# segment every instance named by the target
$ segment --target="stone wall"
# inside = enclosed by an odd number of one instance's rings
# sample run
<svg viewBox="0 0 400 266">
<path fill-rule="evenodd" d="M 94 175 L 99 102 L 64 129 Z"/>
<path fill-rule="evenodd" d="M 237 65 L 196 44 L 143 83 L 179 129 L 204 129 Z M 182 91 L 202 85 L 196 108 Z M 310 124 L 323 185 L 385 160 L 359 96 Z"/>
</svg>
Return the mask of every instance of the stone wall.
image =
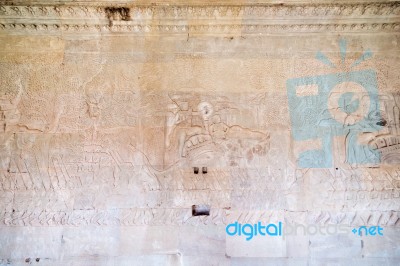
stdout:
<svg viewBox="0 0 400 266">
<path fill-rule="evenodd" d="M 190 1 L 138 2 L 134 4 L 121 1 L 44 1 L 1 1 L 0 14 L 0 265 L 336 265 L 397 265 L 400 258 L 400 3 L 396 1 L 320 1 L 277 3 L 273 1 Z M 242 224 L 281 223 L 286 233 L 281 236 L 229 236 L 225 226 L 236 222 Z M 288 234 L 288 227 L 302 225 L 307 233 Z M 363 227 L 383 227 L 383 235 L 363 231 Z M 209 215 L 196 215 L 193 205 L 209 209 Z"/>
</svg>

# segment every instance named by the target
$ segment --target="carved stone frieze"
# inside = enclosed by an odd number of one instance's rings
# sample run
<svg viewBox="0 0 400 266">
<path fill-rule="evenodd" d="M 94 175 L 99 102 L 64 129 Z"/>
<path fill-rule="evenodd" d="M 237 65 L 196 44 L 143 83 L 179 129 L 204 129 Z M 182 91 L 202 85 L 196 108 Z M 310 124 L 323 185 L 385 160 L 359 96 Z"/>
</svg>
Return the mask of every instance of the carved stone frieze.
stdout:
<svg viewBox="0 0 400 266">
<path fill-rule="evenodd" d="M 22 0 L 0 1 L 0 265 L 287 265 L 398 265 L 400 248 L 400 1 L 341 0 L 246 0 L 230 1 L 174 0 L 134 1 L 112 0 Z M 283 225 L 283 236 L 255 234 L 250 242 L 245 238 L 257 223 Z M 368 226 L 373 231 L 379 226 L 385 235 L 362 235 Z M 242 235 L 231 236 L 234 224 L 242 224 Z M 299 232 L 289 229 L 299 226 Z"/>
<path fill-rule="evenodd" d="M 51 4 L 46 2 L 27 5 L 22 1 L 6 1 L 0 8 L 0 28 L 2 32 L 8 32 L 56 33 L 63 32 L 75 34 L 80 33 L 98 33 L 155 34 L 225 34 L 237 32 L 243 35 L 250 34 L 270 33 L 274 34 L 283 33 L 348 32 L 395 32 L 400 30 L 400 2 L 322 3 L 307 4 L 303 3 L 275 4 L 210 4 L 180 4 L 134 5 L 126 3 L 121 3 L 109 6 L 102 2 L 58 2 Z"/>
</svg>

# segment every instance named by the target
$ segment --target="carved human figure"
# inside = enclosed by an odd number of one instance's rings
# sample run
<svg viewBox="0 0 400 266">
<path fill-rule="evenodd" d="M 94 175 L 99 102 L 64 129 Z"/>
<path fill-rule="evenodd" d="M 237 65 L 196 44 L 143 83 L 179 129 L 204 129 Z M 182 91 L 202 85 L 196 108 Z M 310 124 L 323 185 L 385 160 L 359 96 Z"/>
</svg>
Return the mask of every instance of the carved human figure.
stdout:
<svg viewBox="0 0 400 266">
<path fill-rule="evenodd" d="M 229 128 L 225 123 L 221 122 L 221 118 L 220 115 L 214 115 L 211 120 L 211 123 L 209 127 L 209 132 L 214 142 L 218 143 L 221 141 L 226 139 L 227 131 L 228 133 Z"/>
<path fill-rule="evenodd" d="M 346 138 L 346 162 L 350 164 L 357 163 L 377 163 L 380 161 L 380 157 L 379 152 L 373 150 L 368 144 L 371 140 L 375 138 L 376 134 L 370 132 L 377 132 L 380 128 L 379 121 L 380 123 L 380 115 L 373 111 L 368 114 L 368 115 L 365 121 L 354 124 L 355 125 L 348 126 L 349 130 L 348 134 Z"/>
<path fill-rule="evenodd" d="M 399 150 L 400 144 L 400 111 L 399 107 L 400 99 L 400 95 L 391 95 L 389 98 L 386 94 L 385 96 L 381 96 L 385 108 L 384 117 L 379 121 L 377 121 L 377 125 L 384 127 L 380 131 L 378 135 L 375 135 L 370 138 L 364 140 L 364 142 L 368 141 L 369 147 L 372 147 L 374 151 L 380 155 L 380 160 L 382 164 L 398 164 L 400 161 L 400 154 Z M 362 142 L 363 139 L 361 134 L 359 142 Z"/>
<path fill-rule="evenodd" d="M 178 124 L 184 120 L 183 116 L 179 113 L 179 107 L 178 105 L 174 103 L 175 104 L 170 104 L 167 106 L 168 112 L 167 110 L 166 123 L 166 133 L 165 142 L 166 148 L 169 148 L 171 144 L 171 136 L 175 128 Z"/>
<path fill-rule="evenodd" d="M 93 91 L 88 93 L 87 94 L 86 102 L 87 104 L 89 117 L 91 118 L 92 122 L 92 140 L 95 140 L 97 137 L 98 127 L 100 122 L 102 105 L 104 103 L 103 94 L 102 92 L 98 91 Z"/>
<path fill-rule="evenodd" d="M 55 133 L 57 130 L 59 123 L 60 118 L 64 111 L 63 101 L 62 103 L 60 100 L 60 102 L 56 104 L 56 108 L 54 114 L 54 116 L 51 122 L 47 125 L 46 130 L 49 133 Z"/>
<path fill-rule="evenodd" d="M 10 128 L 17 125 L 20 119 L 21 114 L 20 113 L 18 109 L 18 104 L 20 103 L 23 91 L 21 80 L 18 80 L 16 83 L 18 87 L 18 92 L 16 96 L 12 99 L 4 98 L 0 98 L 0 115 L 1 127 L 0 131 L 5 132 L 10 131 Z"/>
<path fill-rule="evenodd" d="M 395 134 L 400 135 L 400 109 L 397 105 L 396 107 L 394 107 L 395 124 Z"/>
<path fill-rule="evenodd" d="M 188 115 L 183 114 L 180 110 L 179 106 L 176 104 L 172 104 L 168 105 L 169 112 L 167 113 L 166 124 L 166 133 L 165 144 L 167 149 L 171 147 L 171 139 L 175 137 L 178 143 L 178 151 L 179 157 L 184 157 L 183 151 L 184 149 L 185 141 L 189 138 L 204 131 L 203 127 L 197 126 L 193 126 L 189 123 L 185 123 L 188 119 Z"/>
<path fill-rule="evenodd" d="M 209 119 L 213 114 L 214 112 L 213 107 L 210 103 L 206 102 L 200 102 L 197 108 L 199 113 L 200 113 L 202 118 L 204 127 L 206 132 L 209 133 Z"/>
<path fill-rule="evenodd" d="M 14 140 L 15 138 L 15 134 L 11 133 L 6 133 L 0 134 L 0 178 L 1 184 L 4 184 L 3 179 L 5 179 L 6 172 L 8 172 L 9 167 L 12 154 Z"/>
</svg>

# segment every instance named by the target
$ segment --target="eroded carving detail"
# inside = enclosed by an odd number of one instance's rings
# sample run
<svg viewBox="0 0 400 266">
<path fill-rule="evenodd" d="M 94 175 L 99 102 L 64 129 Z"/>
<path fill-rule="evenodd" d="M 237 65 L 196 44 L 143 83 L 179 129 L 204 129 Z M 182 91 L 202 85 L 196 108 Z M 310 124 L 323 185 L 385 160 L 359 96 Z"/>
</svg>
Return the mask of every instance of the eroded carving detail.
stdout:
<svg viewBox="0 0 400 266">
<path fill-rule="evenodd" d="M 398 2 L 383 3 L 333 4 L 300 4 L 278 5 L 271 4 L 259 5 L 239 5 L 205 6 L 198 5 L 186 6 L 138 6 L 134 7 L 122 6 L 110 7 L 101 2 L 97 2 L 73 5 L 38 6 L 32 5 L 26 6 L 23 1 L 12 6 L 5 5 L 1 6 L 0 15 L 5 18 L 2 24 L 3 30 L 49 31 L 84 32 L 123 32 L 136 34 L 152 32 L 163 33 L 173 32 L 186 34 L 187 32 L 194 33 L 199 32 L 222 33 L 234 30 L 241 30 L 242 34 L 248 34 L 264 32 L 286 32 L 345 31 L 397 31 L 400 26 L 397 19 L 400 13 L 400 6 Z M 208 19 L 212 20 L 216 17 L 228 18 L 239 22 L 244 18 L 250 21 L 246 24 L 237 23 L 231 24 L 210 25 L 210 23 L 182 26 L 181 20 L 199 21 Z M 330 18 L 335 17 L 335 22 L 339 16 L 348 19 L 359 18 L 351 22 L 340 24 L 335 23 L 307 24 L 298 23 L 298 20 L 304 18 Z M 293 23 L 278 25 L 269 22 L 268 17 L 291 19 Z M 387 16 L 393 19 L 393 21 L 383 23 L 369 22 L 370 17 Z M 151 21 L 153 19 L 166 20 L 167 26 L 163 21 L 159 26 L 151 23 L 143 24 L 142 19 Z M 45 23 L 37 22 L 28 24 L 29 18 L 43 20 L 47 19 L 52 22 Z M 21 18 L 25 22 L 18 22 Z M 56 23 L 61 19 L 63 23 Z M 361 17 L 364 21 L 360 22 Z M 69 22 L 73 19 L 74 23 Z"/>
</svg>

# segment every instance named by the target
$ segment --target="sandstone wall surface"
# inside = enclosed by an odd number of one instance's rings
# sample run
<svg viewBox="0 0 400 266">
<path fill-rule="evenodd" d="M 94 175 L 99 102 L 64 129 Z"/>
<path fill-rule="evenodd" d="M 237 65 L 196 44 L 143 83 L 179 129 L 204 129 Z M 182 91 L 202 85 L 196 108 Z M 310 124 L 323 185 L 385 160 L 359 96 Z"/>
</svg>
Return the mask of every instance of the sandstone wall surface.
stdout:
<svg viewBox="0 0 400 266">
<path fill-rule="evenodd" d="M 400 4 L 396 1 L 289 1 L 284 4 L 274 1 L 163 1 L 130 3 L 122 1 L 61 1 L 0 1 L 0 265 L 341 265 L 398 265 L 400 254 Z M 282 223 L 284 227 L 297 224 L 315 228 L 341 228 L 341 232 L 262 237 L 258 236 L 247 242 L 244 237 L 226 235 L 226 225 L 233 223 L 259 223 Z M 383 236 L 359 234 L 350 231 L 362 227 L 383 227 Z M 210 215 L 193 216 L 192 205 L 209 205 Z"/>
</svg>

